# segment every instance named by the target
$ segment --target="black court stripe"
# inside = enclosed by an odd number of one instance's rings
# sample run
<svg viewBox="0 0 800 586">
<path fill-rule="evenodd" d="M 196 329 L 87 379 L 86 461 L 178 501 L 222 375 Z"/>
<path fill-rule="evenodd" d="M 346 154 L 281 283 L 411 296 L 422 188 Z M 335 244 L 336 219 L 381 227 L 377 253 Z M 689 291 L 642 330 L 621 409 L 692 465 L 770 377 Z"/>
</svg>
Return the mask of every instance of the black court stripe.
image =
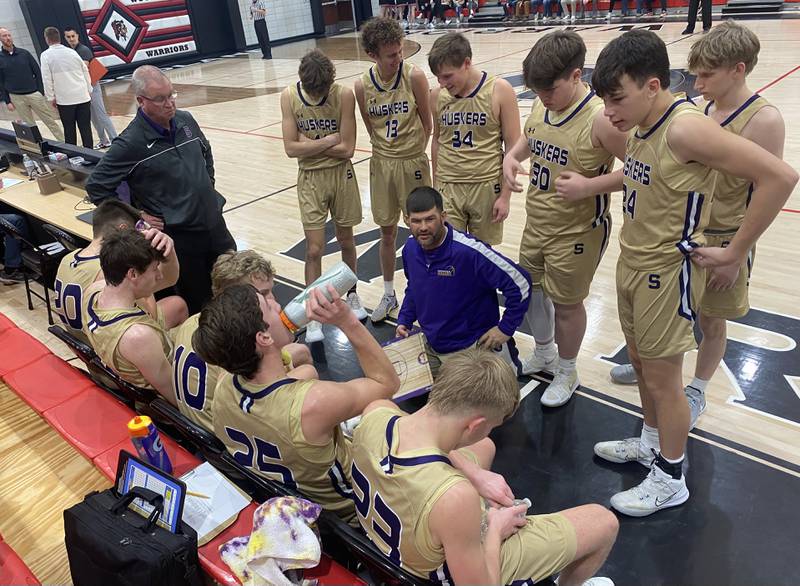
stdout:
<svg viewBox="0 0 800 586">
<path fill-rule="evenodd" d="M 296 183 L 289 186 L 277 190 L 265 195 L 223 210 L 223 214 L 233 211 L 284 192 L 293 188 L 298 187 Z M 356 165 L 372 158 L 369 156 L 352 163 L 352 165 Z M 293 286 L 300 286 L 301 291 L 304 287 L 297 284 L 293 284 Z"/>
<path fill-rule="evenodd" d="M 796 473 L 800 474 L 800 465 L 790 462 L 712 433 L 697 429 L 693 429 L 690 433 L 700 438 L 715 442 L 753 457 L 786 469 Z M 581 385 L 578 390 L 591 397 L 597 398 L 626 410 L 633 411 L 640 415 L 642 414 L 641 408 L 635 405 L 605 394 L 585 386 Z"/>
</svg>

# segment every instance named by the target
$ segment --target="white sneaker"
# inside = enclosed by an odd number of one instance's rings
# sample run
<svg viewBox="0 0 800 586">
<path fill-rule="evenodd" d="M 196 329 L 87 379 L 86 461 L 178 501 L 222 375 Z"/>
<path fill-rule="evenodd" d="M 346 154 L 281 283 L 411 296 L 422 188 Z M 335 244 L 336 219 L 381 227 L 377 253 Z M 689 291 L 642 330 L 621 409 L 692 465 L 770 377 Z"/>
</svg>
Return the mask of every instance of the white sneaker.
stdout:
<svg viewBox="0 0 800 586">
<path fill-rule="evenodd" d="M 614 582 L 610 578 L 604 577 L 594 577 L 582 583 L 582 586 L 614 586 Z"/>
<path fill-rule="evenodd" d="M 644 517 L 664 509 L 681 505 L 689 499 L 689 492 L 683 475 L 677 481 L 653 463 L 650 473 L 640 484 L 628 490 L 613 495 L 610 500 L 611 507 L 626 515 L 636 517 Z"/>
<path fill-rule="evenodd" d="M 306 343 L 310 343 L 322 341 L 324 338 L 324 334 L 321 323 L 317 321 L 310 321 L 306 328 L 305 339 Z"/>
<path fill-rule="evenodd" d="M 530 375 L 537 372 L 543 371 L 547 371 L 554 374 L 558 363 L 558 355 L 556 352 L 551 356 L 539 355 L 535 349 L 534 352 L 526 359 L 522 360 L 522 373 L 525 375 Z"/>
<path fill-rule="evenodd" d="M 359 425 L 362 419 L 362 415 L 358 415 L 339 424 L 344 435 L 351 439 L 352 439 L 355 428 Z"/>
<path fill-rule="evenodd" d="M 617 463 L 637 462 L 646 467 L 650 468 L 655 457 L 651 451 L 647 450 L 642 446 L 640 437 L 633 437 L 622 440 L 608 441 L 596 443 L 594 447 L 594 453 L 599 457 L 610 462 Z"/>
<path fill-rule="evenodd" d="M 637 374 L 632 364 L 622 364 L 613 367 L 610 371 L 610 376 L 613 382 L 617 384 L 630 385 L 637 384 L 638 380 Z"/>
<path fill-rule="evenodd" d="M 575 23 L 577 19 L 576 15 L 573 14 L 571 17 L 571 22 Z"/>
<path fill-rule="evenodd" d="M 346 298 L 346 302 L 358 319 L 362 320 L 366 319 L 368 315 L 366 311 L 363 307 L 357 293 L 355 292 L 350 292 Z"/>
<path fill-rule="evenodd" d="M 560 407 L 568 402 L 580 384 L 577 375 L 577 371 L 573 369 L 569 374 L 559 368 L 553 380 L 542 395 L 541 400 L 542 405 L 549 407 Z"/>
<path fill-rule="evenodd" d="M 612 13 L 610 12 L 606 15 L 605 20 L 610 21 L 612 18 Z"/>
<path fill-rule="evenodd" d="M 684 389 L 690 409 L 690 430 L 694 428 L 699 417 L 706 410 L 706 400 L 704 392 L 688 384 Z"/>
<path fill-rule="evenodd" d="M 385 320 L 393 309 L 396 309 L 399 305 L 395 294 L 388 295 L 384 294 L 381 298 L 378 304 L 374 309 L 370 317 L 372 322 L 379 322 Z"/>
</svg>

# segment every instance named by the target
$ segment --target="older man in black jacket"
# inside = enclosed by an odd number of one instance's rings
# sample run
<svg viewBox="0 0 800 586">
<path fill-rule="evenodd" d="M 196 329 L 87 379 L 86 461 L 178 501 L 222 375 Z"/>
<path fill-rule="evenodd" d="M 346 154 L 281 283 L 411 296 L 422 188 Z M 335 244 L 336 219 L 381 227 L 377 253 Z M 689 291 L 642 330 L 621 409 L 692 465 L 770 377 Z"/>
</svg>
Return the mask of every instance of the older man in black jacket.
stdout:
<svg viewBox="0 0 800 586">
<path fill-rule="evenodd" d="M 169 79 L 155 66 L 143 66 L 134 71 L 132 85 L 139 107 L 137 115 L 115 141 L 94 170 L 86 185 L 86 189 L 92 202 L 97 203 L 104 199 L 116 196 L 117 187 L 124 181 L 128 183 L 133 204 L 142 210 L 142 218 L 152 226 L 163 230 L 173 238 L 180 265 L 180 276 L 176 286 L 179 294 L 186 300 L 190 313 L 197 313 L 211 296 L 210 271 L 217 257 L 225 252 L 236 248 L 221 213 L 226 199 L 215 190 L 213 159 L 209 143 L 191 114 L 176 109 L 176 94 Z"/>
</svg>

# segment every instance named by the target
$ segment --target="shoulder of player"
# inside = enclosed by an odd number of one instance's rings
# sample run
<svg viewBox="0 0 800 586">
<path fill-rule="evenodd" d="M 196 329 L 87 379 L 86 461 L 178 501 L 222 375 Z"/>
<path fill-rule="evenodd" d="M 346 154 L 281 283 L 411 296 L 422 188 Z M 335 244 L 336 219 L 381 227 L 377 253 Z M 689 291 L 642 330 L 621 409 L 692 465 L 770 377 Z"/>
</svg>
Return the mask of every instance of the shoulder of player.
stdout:
<svg viewBox="0 0 800 586">
<path fill-rule="evenodd" d="M 119 345 L 121 351 L 126 355 L 130 351 L 131 357 L 143 355 L 145 350 L 149 350 L 158 344 L 158 351 L 161 352 L 160 338 L 154 326 L 149 325 L 142 323 L 135 323 L 127 328 L 120 338 Z"/>
<path fill-rule="evenodd" d="M 682 151 L 694 152 L 698 147 L 708 143 L 708 136 L 722 136 L 726 131 L 708 116 L 702 115 L 685 115 L 678 116 L 671 120 L 666 131 L 668 144 L 679 157 Z"/>
<path fill-rule="evenodd" d="M 441 87 L 439 86 L 435 86 L 431 91 L 431 99 L 434 103 L 437 100 L 441 92 Z"/>
<path fill-rule="evenodd" d="M 745 126 L 742 132 L 742 136 L 758 143 L 757 136 L 763 136 L 778 132 L 785 133 L 785 124 L 782 116 L 778 108 L 771 104 L 767 104 L 756 112 L 751 118 Z"/>
<path fill-rule="evenodd" d="M 447 489 L 436 501 L 432 507 L 429 521 L 431 530 L 440 540 L 443 533 L 454 533 L 463 529 L 471 529 L 469 526 L 480 520 L 480 497 L 477 491 L 468 480 L 464 478 Z"/>
</svg>

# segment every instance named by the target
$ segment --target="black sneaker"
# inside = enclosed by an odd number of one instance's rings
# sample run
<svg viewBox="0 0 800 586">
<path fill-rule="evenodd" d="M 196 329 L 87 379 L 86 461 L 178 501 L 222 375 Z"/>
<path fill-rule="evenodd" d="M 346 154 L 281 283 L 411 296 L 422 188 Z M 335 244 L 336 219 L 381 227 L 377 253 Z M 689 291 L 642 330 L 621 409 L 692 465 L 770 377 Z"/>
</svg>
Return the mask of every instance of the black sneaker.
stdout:
<svg viewBox="0 0 800 586">
<path fill-rule="evenodd" d="M 694 33 L 694 29 L 692 28 L 687 27 L 687 28 L 683 30 L 681 34 L 685 35 L 692 34 Z"/>
<path fill-rule="evenodd" d="M 0 282 L 4 285 L 12 285 L 24 282 L 25 281 L 25 277 L 23 273 L 20 269 L 13 269 L 9 272 L 7 269 L 0 272 Z"/>
</svg>

